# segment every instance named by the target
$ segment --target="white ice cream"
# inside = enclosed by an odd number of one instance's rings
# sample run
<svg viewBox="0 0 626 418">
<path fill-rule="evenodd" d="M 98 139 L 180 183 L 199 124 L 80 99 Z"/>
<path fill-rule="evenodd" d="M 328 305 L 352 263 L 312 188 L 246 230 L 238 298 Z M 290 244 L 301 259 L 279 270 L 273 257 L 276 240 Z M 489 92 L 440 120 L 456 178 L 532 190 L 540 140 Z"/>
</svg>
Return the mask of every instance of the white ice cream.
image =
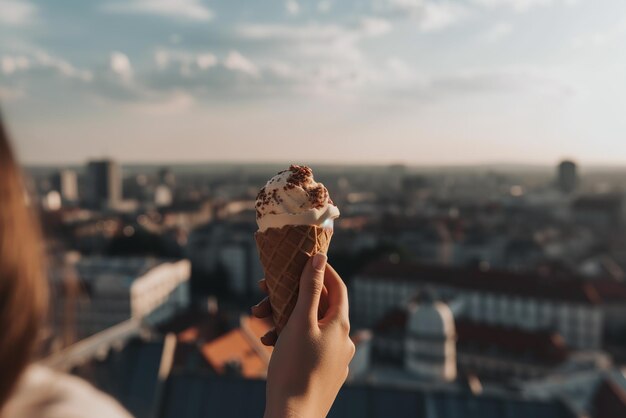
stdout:
<svg viewBox="0 0 626 418">
<path fill-rule="evenodd" d="M 287 170 L 281 171 L 275 176 L 271 178 L 258 194 L 256 204 L 257 215 L 256 219 L 260 231 L 264 231 L 269 228 L 280 228 L 287 225 L 312 225 L 332 227 L 332 220 L 339 216 L 339 211 L 330 198 L 327 190 L 323 184 L 315 182 L 311 168 L 293 165 Z"/>
</svg>

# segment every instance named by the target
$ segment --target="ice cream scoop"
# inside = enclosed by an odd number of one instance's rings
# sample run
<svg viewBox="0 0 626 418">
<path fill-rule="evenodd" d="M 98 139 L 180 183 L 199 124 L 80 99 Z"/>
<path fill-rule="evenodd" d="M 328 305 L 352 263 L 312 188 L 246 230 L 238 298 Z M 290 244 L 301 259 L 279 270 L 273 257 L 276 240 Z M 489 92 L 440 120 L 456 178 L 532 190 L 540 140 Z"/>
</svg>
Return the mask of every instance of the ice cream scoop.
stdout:
<svg viewBox="0 0 626 418">
<path fill-rule="evenodd" d="M 301 225 L 332 226 L 332 220 L 339 216 L 339 211 L 330 198 L 328 191 L 324 185 L 314 180 L 312 170 L 305 166 L 291 165 L 288 169 L 280 172 L 270 179 L 258 194 L 256 202 L 256 219 L 260 231 L 264 231 L 270 228 L 280 228 L 287 225 Z"/>
</svg>

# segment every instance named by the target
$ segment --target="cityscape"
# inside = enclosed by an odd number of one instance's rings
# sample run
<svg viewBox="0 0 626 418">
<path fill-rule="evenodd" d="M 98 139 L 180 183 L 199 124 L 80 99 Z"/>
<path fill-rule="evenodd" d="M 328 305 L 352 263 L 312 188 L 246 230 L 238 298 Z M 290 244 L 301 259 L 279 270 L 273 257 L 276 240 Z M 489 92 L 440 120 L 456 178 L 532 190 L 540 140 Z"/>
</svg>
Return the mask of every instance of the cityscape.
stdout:
<svg viewBox="0 0 626 418">
<path fill-rule="evenodd" d="M 626 123 L 622 111 L 626 94 L 626 1 L 617 0 L 275 0 L 262 2 L 222 0 L 0 0 L 0 300 L 0 416 L 8 418 L 129 418 L 283 418 L 286 408 L 305 417 L 361 418 L 626 418 Z M 309 308 L 293 309 L 300 283 L 310 283 Z M 298 336 L 283 338 L 290 309 Z M 326 270 L 321 272 L 322 254 L 330 238 Z M 29 209 L 40 220 L 41 237 Z"/>
<path fill-rule="evenodd" d="M 340 210 L 328 257 L 349 287 L 352 339 L 356 347 L 349 374 L 329 417 L 490 417 L 617 417 L 626 414 L 626 379 L 622 368 L 626 363 L 626 194 L 619 170 L 583 168 L 568 159 L 552 167 L 419 167 L 400 164 L 372 166 L 313 165 L 317 179 L 325 184 Z M 272 350 L 258 340 L 272 325 L 250 315 L 250 307 L 264 297 L 257 285 L 263 274 L 254 240 L 256 193 L 284 164 L 123 165 L 113 160 L 91 160 L 83 166 L 28 167 L 30 196 L 38 202 L 47 239 L 53 304 L 43 363 L 80 376 L 114 397 L 136 417 L 201 417 L 210 411 L 213 416 L 261 416 L 264 405 L 264 379 Z"/>
</svg>

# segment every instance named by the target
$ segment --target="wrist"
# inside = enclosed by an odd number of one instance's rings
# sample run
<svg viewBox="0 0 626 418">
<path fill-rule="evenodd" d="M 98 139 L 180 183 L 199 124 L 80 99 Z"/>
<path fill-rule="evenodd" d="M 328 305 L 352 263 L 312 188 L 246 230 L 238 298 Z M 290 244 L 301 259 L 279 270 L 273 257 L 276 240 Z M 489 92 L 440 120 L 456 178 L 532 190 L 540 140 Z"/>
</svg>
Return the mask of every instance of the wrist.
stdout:
<svg viewBox="0 0 626 418">
<path fill-rule="evenodd" d="M 302 407 L 295 405 L 273 405 L 268 403 L 265 409 L 264 418 L 305 418 Z"/>
<path fill-rule="evenodd" d="M 326 414 L 318 410 L 317 406 L 318 402 L 316 402 L 309 396 L 299 396 L 279 397 L 279 399 L 273 398 L 269 395 L 267 398 L 264 418 L 317 418 L 324 417 Z"/>
</svg>

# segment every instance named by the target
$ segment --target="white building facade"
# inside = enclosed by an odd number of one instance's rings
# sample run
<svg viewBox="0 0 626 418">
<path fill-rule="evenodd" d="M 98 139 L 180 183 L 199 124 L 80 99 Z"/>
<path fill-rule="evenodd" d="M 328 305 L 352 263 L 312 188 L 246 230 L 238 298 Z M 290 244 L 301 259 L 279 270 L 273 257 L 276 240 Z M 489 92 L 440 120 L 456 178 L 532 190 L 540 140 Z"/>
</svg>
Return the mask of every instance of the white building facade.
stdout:
<svg viewBox="0 0 626 418">
<path fill-rule="evenodd" d="M 392 272 L 388 273 L 365 273 L 357 276 L 353 279 L 351 287 L 351 309 L 354 319 L 358 326 L 371 326 L 390 310 L 396 308 L 405 308 L 416 293 L 422 290 L 433 290 L 439 298 L 462 306 L 461 316 L 476 322 L 481 322 L 493 325 L 511 326 L 531 331 L 549 329 L 556 331 L 563 337 L 568 347 L 575 349 L 600 349 L 602 341 L 604 319 L 602 306 L 590 299 L 569 297 L 565 288 L 561 296 L 556 292 L 549 293 L 527 289 L 520 293 L 515 293 L 515 287 L 519 288 L 524 284 L 516 282 L 510 292 L 506 292 L 506 284 L 500 283 L 491 289 L 484 285 L 484 279 L 480 285 L 473 286 L 473 278 L 468 276 L 466 282 L 457 277 L 452 280 L 442 279 L 441 275 L 429 276 L 429 272 L 417 269 L 413 272 L 404 272 L 399 275 Z M 463 275 L 462 270 L 451 274 Z M 520 275 L 519 280 L 525 279 Z"/>
<path fill-rule="evenodd" d="M 54 293 L 54 311 L 57 331 L 63 332 L 69 328 L 78 340 L 132 318 L 140 319 L 151 324 L 157 324 L 166 320 L 190 305 L 189 281 L 191 272 L 191 266 L 188 260 L 167 262 L 149 259 L 135 258 L 84 257 L 76 261 L 74 265 L 53 273 L 52 278 Z"/>
</svg>

